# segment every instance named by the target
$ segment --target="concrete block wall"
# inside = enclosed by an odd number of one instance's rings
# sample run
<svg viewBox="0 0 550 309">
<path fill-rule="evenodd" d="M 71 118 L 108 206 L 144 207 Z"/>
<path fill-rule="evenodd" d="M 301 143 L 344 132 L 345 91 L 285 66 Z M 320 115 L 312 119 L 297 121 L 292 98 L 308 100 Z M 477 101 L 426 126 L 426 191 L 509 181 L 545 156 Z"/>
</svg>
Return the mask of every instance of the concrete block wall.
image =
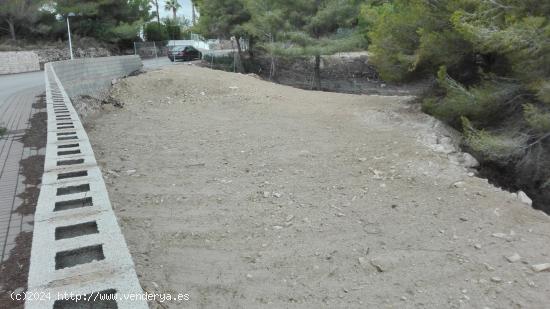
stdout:
<svg viewBox="0 0 550 309">
<path fill-rule="evenodd" d="M 88 95 L 100 98 L 106 94 L 110 87 L 112 80 L 126 76 L 142 68 L 142 62 L 138 56 L 132 55 L 130 56 L 107 57 L 93 58 L 86 58 L 54 62 L 51 65 L 56 74 L 70 98 L 74 98 L 80 95 Z"/>
<path fill-rule="evenodd" d="M 13 52 L 0 52 L 0 74 L 9 74 L 36 71 L 40 70 L 39 58 L 34 52 L 24 51 L 15 51 Z"/>
<path fill-rule="evenodd" d="M 101 171 L 96 161 L 90 142 L 83 126 L 60 79 L 55 72 L 56 63 L 48 63 L 45 67 L 46 97 L 48 119 L 45 164 L 40 193 L 36 208 L 27 293 L 36 297 L 27 297 L 25 305 L 26 309 L 108 308 L 131 309 L 144 309 L 148 307 L 146 300 L 136 274 L 133 262 L 111 206 Z M 92 68 L 91 62 L 84 66 L 91 70 L 98 70 L 93 73 L 96 78 L 111 79 L 115 74 L 112 68 L 103 67 Z M 77 68 L 74 63 L 63 67 L 65 76 L 79 77 Z M 115 71 L 121 74 L 135 67 L 131 65 L 122 65 Z M 105 66 L 113 62 L 103 61 Z"/>
</svg>

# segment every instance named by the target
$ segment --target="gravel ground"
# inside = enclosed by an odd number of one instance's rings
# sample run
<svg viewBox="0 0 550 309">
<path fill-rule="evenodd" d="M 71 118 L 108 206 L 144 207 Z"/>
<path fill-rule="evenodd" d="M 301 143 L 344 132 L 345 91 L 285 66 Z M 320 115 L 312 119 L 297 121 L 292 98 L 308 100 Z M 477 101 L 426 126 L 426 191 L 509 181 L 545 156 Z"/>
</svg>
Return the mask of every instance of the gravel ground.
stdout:
<svg viewBox="0 0 550 309">
<path fill-rule="evenodd" d="M 532 270 L 533 264 L 550 263 L 550 217 L 525 205 L 512 194 L 494 187 L 457 162 L 463 155 L 453 152 L 452 133 L 428 116 L 419 113 L 408 97 L 389 97 L 313 92 L 265 82 L 250 76 L 215 71 L 190 65 L 176 65 L 123 80 L 114 87 L 112 95 L 124 104 L 123 109 L 106 106 L 102 116 L 94 120 L 88 132 L 107 181 L 109 192 L 144 289 L 151 292 L 191 294 L 189 302 L 161 304 L 171 308 L 549 308 L 550 299 L 550 272 Z"/>
</svg>

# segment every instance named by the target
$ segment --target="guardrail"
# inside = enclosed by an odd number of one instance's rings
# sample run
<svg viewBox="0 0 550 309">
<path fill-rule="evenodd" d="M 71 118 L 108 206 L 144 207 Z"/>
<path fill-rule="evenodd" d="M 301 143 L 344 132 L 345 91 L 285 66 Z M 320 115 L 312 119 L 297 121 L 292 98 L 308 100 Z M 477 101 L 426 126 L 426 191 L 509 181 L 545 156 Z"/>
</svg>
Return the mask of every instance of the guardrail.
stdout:
<svg viewBox="0 0 550 309">
<path fill-rule="evenodd" d="M 28 296 L 25 305 L 27 309 L 40 308 L 125 308 L 132 309 L 147 308 L 147 302 L 141 296 L 143 291 L 139 283 L 131 257 L 111 206 L 101 171 L 96 161 L 88 137 L 68 95 L 50 63 L 45 65 L 46 96 L 48 120 L 46 155 L 43 179 L 36 210 L 28 285 Z"/>
</svg>

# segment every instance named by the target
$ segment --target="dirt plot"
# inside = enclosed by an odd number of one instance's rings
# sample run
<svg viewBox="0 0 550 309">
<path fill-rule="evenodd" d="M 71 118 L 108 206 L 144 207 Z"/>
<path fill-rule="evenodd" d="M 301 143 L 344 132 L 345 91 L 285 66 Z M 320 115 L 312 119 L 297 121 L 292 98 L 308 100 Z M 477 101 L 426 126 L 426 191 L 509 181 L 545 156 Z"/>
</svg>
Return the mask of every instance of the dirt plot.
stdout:
<svg viewBox="0 0 550 309">
<path fill-rule="evenodd" d="M 550 300 L 550 272 L 532 270 L 532 265 L 550 262 L 550 217 L 519 202 L 513 195 L 492 186 L 458 163 L 461 153 L 453 153 L 451 134 L 431 118 L 418 112 L 407 97 L 380 97 L 304 91 L 259 80 L 249 76 L 209 70 L 188 65 L 177 65 L 126 79 L 116 85 L 111 95 L 125 105 L 122 109 L 109 106 L 102 116 L 94 121 L 88 133 L 103 169 L 112 202 L 132 254 L 142 286 L 150 292 L 190 293 L 190 302 L 163 304 L 171 308 L 417 308 L 546 308 Z"/>
</svg>

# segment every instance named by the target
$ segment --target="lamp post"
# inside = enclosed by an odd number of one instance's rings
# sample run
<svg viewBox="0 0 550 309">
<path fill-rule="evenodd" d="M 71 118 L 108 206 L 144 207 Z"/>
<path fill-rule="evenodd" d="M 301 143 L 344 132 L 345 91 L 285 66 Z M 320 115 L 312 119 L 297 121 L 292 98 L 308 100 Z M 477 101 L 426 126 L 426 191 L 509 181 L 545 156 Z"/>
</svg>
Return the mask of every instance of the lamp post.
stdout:
<svg viewBox="0 0 550 309">
<path fill-rule="evenodd" d="M 70 55 L 71 60 L 73 60 L 74 59 L 73 54 L 72 44 L 71 35 L 69 19 L 69 17 L 72 17 L 76 15 L 73 13 L 69 13 L 67 16 L 67 21 L 68 37 L 69 41 Z"/>
</svg>

